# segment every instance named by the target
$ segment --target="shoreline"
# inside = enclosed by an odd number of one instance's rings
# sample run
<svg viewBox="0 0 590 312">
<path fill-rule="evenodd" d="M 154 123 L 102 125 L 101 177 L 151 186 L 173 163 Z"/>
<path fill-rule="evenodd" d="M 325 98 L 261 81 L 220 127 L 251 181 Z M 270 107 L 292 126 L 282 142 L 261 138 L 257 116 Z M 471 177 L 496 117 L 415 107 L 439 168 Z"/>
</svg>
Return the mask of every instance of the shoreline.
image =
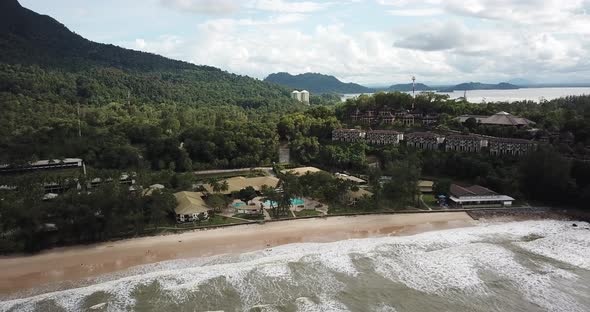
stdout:
<svg viewBox="0 0 590 312">
<path fill-rule="evenodd" d="M 23 256 L 0 256 L 0 298 L 11 297 L 39 288 L 50 290 L 75 287 L 77 282 L 107 274 L 122 272 L 134 267 L 170 260 L 204 257 L 226 254 L 236 254 L 295 243 L 327 243 L 341 240 L 398 235 L 410 235 L 430 231 L 473 226 L 479 223 L 465 212 L 441 212 L 436 214 L 428 213 L 381 215 L 346 216 L 328 218 L 300 219 L 262 224 L 246 224 L 229 227 L 193 231 L 176 234 L 142 237 L 82 246 L 64 247 L 47 250 L 35 255 Z"/>
</svg>

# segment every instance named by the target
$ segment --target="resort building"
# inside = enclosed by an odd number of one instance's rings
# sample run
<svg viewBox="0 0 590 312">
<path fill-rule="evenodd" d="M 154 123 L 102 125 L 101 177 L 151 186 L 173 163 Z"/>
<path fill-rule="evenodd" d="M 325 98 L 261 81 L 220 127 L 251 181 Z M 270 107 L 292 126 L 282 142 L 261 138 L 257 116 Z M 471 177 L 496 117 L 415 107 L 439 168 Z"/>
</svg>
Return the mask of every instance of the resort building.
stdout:
<svg viewBox="0 0 590 312">
<path fill-rule="evenodd" d="M 424 180 L 420 180 L 418 183 L 418 186 L 421 193 L 433 193 L 433 189 L 434 183 L 433 181 Z"/>
<path fill-rule="evenodd" d="M 410 133 L 405 135 L 406 146 L 422 149 L 433 150 L 438 149 L 440 145 L 444 142 L 444 137 L 434 133 L 428 132 L 416 132 Z"/>
<path fill-rule="evenodd" d="M 314 173 L 324 171 L 320 169 L 315 167 L 298 167 L 300 168 L 286 169 L 281 171 L 281 173 L 287 173 L 287 172 L 298 176 L 302 176 L 308 173 Z"/>
<path fill-rule="evenodd" d="M 416 122 L 419 117 L 419 115 L 415 114 L 406 113 L 398 117 L 398 120 L 404 125 L 409 126 L 413 126 Z"/>
<path fill-rule="evenodd" d="M 0 164 L 0 173 L 21 173 L 33 171 L 46 170 L 64 169 L 73 168 L 82 168 L 84 165 L 83 160 L 79 158 L 66 158 L 64 159 L 59 159 L 41 160 L 27 163 L 22 165 L 12 164 Z"/>
<path fill-rule="evenodd" d="M 488 140 L 488 145 L 490 154 L 495 155 L 504 155 L 521 156 L 527 154 L 532 151 L 537 147 L 534 142 L 528 140 L 509 138 L 493 138 Z"/>
<path fill-rule="evenodd" d="M 361 115 L 360 120 L 361 122 L 366 124 L 370 124 L 375 120 L 376 120 L 377 115 L 376 114 L 373 110 L 370 110 L 365 113 L 366 114 Z"/>
<path fill-rule="evenodd" d="M 178 222 L 191 222 L 208 218 L 209 213 L 212 209 L 208 207 L 203 199 L 203 193 L 199 192 L 179 192 L 174 194 L 177 202 L 177 206 L 175 209 L 176 218 Z"/>
<path fill-rule="evenodd" d="M 437 123 L 439 119 L 439 115 L 433 115 L 429 114 L 431 115 L 423 115 L 421 119 L 422 124 L 425 125 L 430 125 L 435 124 Z"/>
<path fill-rule="evenodd" d="M 454 135 L 446 137 L 445 142 L 445 151 L 471 152 L 479 152 L 483 147 L 487 147 L 488 141 L 480 136 L 472 135 Z"/>
<path fill-rule="evenodd" d="M 275 177 L 270 176 L 254 177 L 248 178 L 240 176 L 234 177 L 224 180 L 228 183 L 228 189 L 222 193 L 228 195 L 234 192 L 237 192 L 248 187 L 251 187 L 258 192 L 262 189 L 264 185 L 269 187 L 276 188 L 279 183 L 279 179 Z M 212 185 L 206 184 L 202 187 L 204 187 L 208 193 L 214 193 Z"/>
<path fill-rule="evenodd" d="M 393 112 L 389 110 L 382 110 L 378 111 L 372 110 L 368 110 L 363 113 L 357 108 L 350 116 L 351 120 L 356 123 L 372 124 L 376 124 L 380 123 L 386 125 L 391 125 L 397 122 L 407 126 L 412 126 L 416 124 L 429 125 L 436 123 L 439 117 L 438 115 L 430 115 L 404 110 Z"/>
<path fill-rule="evenodd" d="M 353 129 L 335 129 L 332 133 L 332 140 L 334 141 L 347 142 L 358 142 L 364 140 L 366 136 L 366 132 L 365 130 Z"/>
<path fill-rule="evenodd" d="M 393 125 L 396 119 L 395 115 L 393 115 L 391 111 L 380 111 L 379 113 L 379 117 L 382 123 L 386 125 Z"/>
<path fill-rule="evenodd" d="M 365 184 L 368 182 L 360 178 L 346 174 L 342 173 L 336 173 L 335 175 L 337 178 L 350 181 L 356 184 Z"/>
<path fill-rule="evenodd" d="M 501 195 L 487 188 L 478 185 L 474 185 L 469 187 L 463 187 L 453 183 L 450 188 L 450 201 L 451 207 L 458 208 L 472 208 L 495 207 L 510 207 L 515 199 L 506 195 Z"/>
<path fill-rule="evenodd" d="M 366 134 L 366 141 L 371 144 L 384 145 L 398 145 L 402 141 L 404 137 L 403 133 L 392 130 L 369 130 Z"/>
<path fill-rule="evenodd" d="M 361 188 L 360 188 L 356 191 L 348 190 L 345 196 L 345 197 L 348 204 L 353 206 L 357 204 L 361 199 L 365 198 L 369 198 L 373 196 L 373 193 L 365 189 Z"/>
<path fill-rule="evenodd" d="M 457 120 L 462 123 L 466 122 L 468 119 L 473 118 L 477 121 L 478 124 L 485 125 L 508 126 L 522 127 L 531 126 L 535 125 L 536 123 L 532 121 L 525 118 L 514 116 L 509 113 L 505 112 L 499 112 L 491 116 L 471 115 L 464 115 L 457 117 Z"/>
</svg>

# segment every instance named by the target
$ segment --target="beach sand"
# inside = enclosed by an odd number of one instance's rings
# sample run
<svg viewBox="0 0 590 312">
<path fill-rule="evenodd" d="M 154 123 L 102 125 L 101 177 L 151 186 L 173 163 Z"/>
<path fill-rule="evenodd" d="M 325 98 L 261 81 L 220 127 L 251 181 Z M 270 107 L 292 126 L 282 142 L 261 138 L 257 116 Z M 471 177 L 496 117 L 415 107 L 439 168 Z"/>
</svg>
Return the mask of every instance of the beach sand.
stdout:
<svg viewBox="0 0 590 312">
<path fill-rule="evenodd" d="M 74 286 L 76 281 L 125 270 L 135 266 L 169 260 L 248 252 L 291 243 L 320 242 L 332 242 L 340 240 L 395 235 L 409 235 L 427 231 L 472 226 L 478 223 L 464 212 L 446 212 L 442 213 L 431 213 L 355 216 L 297 220 L 259 224 L 251 224 L 225 228 L 193 231 L 180 234 L 138 238 L 83 246 L 52 249 L 33 256 L 0 257 L 0 297 L 11 296 L 18 292 L 42 286 L 67 282 Z"/>
</svg>

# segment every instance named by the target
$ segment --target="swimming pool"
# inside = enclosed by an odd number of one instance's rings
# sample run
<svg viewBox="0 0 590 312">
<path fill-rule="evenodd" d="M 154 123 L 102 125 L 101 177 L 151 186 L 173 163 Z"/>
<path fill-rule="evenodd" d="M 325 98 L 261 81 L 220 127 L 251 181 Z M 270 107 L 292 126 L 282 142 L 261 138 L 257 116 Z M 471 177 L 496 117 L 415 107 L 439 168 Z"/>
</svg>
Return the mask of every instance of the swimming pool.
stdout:
<svg viewBox="0 0 590 312">
<path fill-rule="evenodd" d="M 293 198 L 295 199 L 291 199 L 291 204 L 295 206 L 302 205 L 306 202 L 303 199 L 299 198 Z"/>
<path fill-rule="evenodd" d="M 304 205 L 305 202 L 304 199 L 298 198 L 295 198 L 291 199 L 291 205 L 294 206 Z M 271 207 L 271 203 L 273 207 L 277 207 L 278 205 L 276 202 L 267 200 L 268 201 L 263 202 L 264 207 Z"/>
<path fill-rule="evenodd" d="M 232 206 L 237 207 L 245 206 L 247 204 L 243 202 L 236 202 L 232 204 Z"/>
</svg>

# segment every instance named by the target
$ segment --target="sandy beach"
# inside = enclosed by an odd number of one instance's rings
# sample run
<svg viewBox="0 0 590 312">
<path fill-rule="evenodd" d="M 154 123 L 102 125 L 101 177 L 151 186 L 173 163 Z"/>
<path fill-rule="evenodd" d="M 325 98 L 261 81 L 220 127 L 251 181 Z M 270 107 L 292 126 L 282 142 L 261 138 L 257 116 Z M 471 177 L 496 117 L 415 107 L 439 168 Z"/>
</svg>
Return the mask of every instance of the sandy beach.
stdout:
<svg viewBox="0 0 590 312">
<path fill-rule="evenodd" d="M 464 212 L 446 212 L 391 215 L 376 215 L 297 220 L 269 223 L 263 225 L 253 224 L 218 229 L 194 231 L 180 234 L 139 238 L 84 246 L 53 249 L 33 256 L 0 257 L 0 295 L 4 297 L 31 288 L 68 281 L 72 282 L 101 275 L 125 270 L 135 266 L 168 260 L 199 257 L 253 251 L 291 243 L 318 242 L 332 242 L 340 240 L 395 235 L 409 235 L 427 231 L 472 226 L 478 223 Z"/>
</svg>

